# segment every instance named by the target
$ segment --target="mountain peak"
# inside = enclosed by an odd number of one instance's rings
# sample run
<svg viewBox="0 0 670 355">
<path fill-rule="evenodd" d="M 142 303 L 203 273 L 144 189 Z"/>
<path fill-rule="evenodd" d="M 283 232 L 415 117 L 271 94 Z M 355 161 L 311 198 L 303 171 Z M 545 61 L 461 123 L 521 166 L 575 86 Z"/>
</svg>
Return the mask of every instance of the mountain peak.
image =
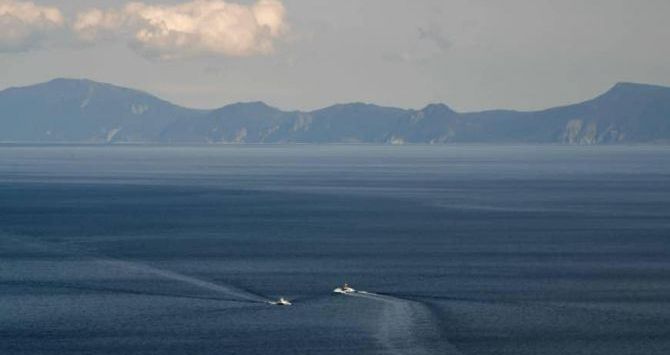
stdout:
<svg viewBox="0 0 670 355">
<path fill-rule="evenodd" d="M 278 110 L 262 101 L 251 101 L 249 102 L 243 102 L 233 103 L 222 107 L 218 110 Z"/>
<path fill-rule="evenodd" d="M 648 100 L 659 99 L 670 99 L 670 87 L 666 87 L 658 85 L 643 84 L 628 82 L 619 82 L 606 92 L 595 98 L 593 101 L 600 103 L 610 103 L 619 102 L 642 99 Z"/>
<path fill-rule="evenodd" d="M 657 85 L 647 84 L 628 82 L 618 82 L 608 91 L 604 94 L 617 93 L 632 93 L 636 92 L 641 93 L 646 93 L 660 91 L 670 91 L 670 87 L 668 87 Z"/>
<path fill-rule="evenodd" d="M 49 87 L 64 87 L 107 87 L 113 88 L 113 87 L 121 89 L 121 87 L 117 87 L 113 85 L 94 81 L 88 79 L 66 78 L 57 78 L 41 84 L 36 84 L 35 86 L 43 85 Z"/>
<path fill-rule="evenodd" d="M 61 93 L 86 91 L 93 90 L 103 90 L 109 93 L 115 93 L 119 95 L 138 96 L 146 97 L 166 102 L 166 101 L 158 98 L 154 95 L 142 90 L 92 80 L 83 78 L 56 78 L 49 81 L 32 85 L 14 88 L 14 89 L 25 90 L 31 90 L 35 89 L 39 90 L 43 90 L 47 92 L 55 92 L 60 90 Z"/>
<path fill-rule="evenodd" d="M 374 108 L 379 107 L 379 106 L 372 104 L 361 102 L 353 102 L 351 103 L 343 103 L 335 104 L 325 108 L 326 109 L 359 109 Z"/>
<path fill-rule="evenodd" d="M 280 110 L 269 105 L 264 102 L 260 101 L 254 101 L 252 102 L 245 102 L 235 103 L 227 105 L 213 111 L 218 115 L 225 114 L 238 116 L 241 115 L 248 115 L 261 117 L 276 114 L 281 112 Z"/>
<path fill-rule="evenodd" d="M 274 108 L 263 101 L 249 101 L 247 102 L 240 102 L 229 105 L 227 106 L 241 106 L 269 108 Z"/>
<path fill-rule="evenodd" d="M 422 111 L 429 113 L 452 113 L 456 112 L 452 110 L 448 105 L 441 103 L 431 103 L 433 104 L 428 104 L 426 107 L 421 110 Z"/>
<path fill-rule="evenodd" d="M 60 78 L 55 78 L 45 83 L 48 83 L 46 84 L 53 83 L 91 83 L 102 84 L 92 80 L 83 78 L 70 78 L 62 77 Z"/>
<path fill-rule="evenodd" d="M 405 112 L 405 110 L 397 108 L 392 107 L 380 106 L 375 104 L 360 102 L 356 102 L 352 103 L 343 103 L 332 105 L 312 112 L 347 113 L 351 113 L 355 112 L 360 114 L 367 112 L 379 112 L 396 113 Z"/>
</svg>

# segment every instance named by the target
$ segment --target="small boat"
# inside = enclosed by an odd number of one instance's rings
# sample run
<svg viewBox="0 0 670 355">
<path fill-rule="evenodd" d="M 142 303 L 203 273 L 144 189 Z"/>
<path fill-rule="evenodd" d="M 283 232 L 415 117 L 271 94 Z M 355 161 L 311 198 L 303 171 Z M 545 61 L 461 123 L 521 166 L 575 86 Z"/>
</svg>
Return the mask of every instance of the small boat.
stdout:
<svg viewBox="0 0 670 355">
<path fill-rule="evenodd" d="M 342 286 L 337 288 L 333 290 L 334 293 L 343 294 L 348 294 L 355 293 L 356 291 L 356 290 L 352 288 L 346 283 L 345 282 Z"/>
<path fill-rule="evenodd" d="M 291 306 L 292 304 L 291 302 L 282 297 L 278 300 L 273 302 L 269 302 L 270 304 L 280 306 Z"/>
</svg>

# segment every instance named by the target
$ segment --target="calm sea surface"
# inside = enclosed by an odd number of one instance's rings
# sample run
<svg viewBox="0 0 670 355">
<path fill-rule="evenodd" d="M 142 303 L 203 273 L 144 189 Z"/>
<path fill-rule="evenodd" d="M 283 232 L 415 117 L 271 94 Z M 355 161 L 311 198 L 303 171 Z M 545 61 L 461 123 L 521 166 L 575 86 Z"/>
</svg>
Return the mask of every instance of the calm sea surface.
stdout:
<svg viewBox="0 0 670 355">
<path fill-rule="evenodd" d="M 23 146 L 0 146 L 0 354 L 572 354 L 670 354 L 670 147 L 452 146 L 438 147 L 338 146 L 150 147 Z M 345 281 L 363 293 L 338 297 L 330 292 Z M 265 302 L 282 296 L 294 301 L 293 307 L 276 307 Z"/>
</svg>

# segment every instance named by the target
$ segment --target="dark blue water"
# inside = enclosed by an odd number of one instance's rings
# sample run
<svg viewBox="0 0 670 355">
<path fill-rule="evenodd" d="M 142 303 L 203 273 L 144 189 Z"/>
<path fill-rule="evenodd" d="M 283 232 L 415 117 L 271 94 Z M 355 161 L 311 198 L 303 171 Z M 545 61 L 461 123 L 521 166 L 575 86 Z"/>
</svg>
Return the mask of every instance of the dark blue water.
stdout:
<svg viewBox="0 0 670 355">
<path fill-rule="evenodd" d="M 527 147 L 505 146 L 390 147 L 358 146 L 182 147 L 51 147 L 1 146 L 0 151 L 0 354 L 343 354 L 670 354 L 670 147 Z M 344 281 L 367 293 L 337 297 L 330 292 Z M 283 296 L 295 301 L 293 307 L 281 308 L 263 302 Z"/>
</svg>

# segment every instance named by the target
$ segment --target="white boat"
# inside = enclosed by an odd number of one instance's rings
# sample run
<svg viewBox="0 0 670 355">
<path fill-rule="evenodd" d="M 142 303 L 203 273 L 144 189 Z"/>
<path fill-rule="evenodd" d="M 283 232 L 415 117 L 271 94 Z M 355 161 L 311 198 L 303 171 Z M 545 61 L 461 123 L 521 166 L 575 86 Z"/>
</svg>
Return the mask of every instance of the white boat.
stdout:
<svg viewBox="0 0 670 355">
<path fill-rule="evenodd" d="M 356 290 L 352 288 L 346 283 L 344 283 L 343 286 L 337 288 L 333 290 L 334 293 L 343 294 L 348 294 L 355 293 L 356 291 Z"/>
<path fill-rule="evenodd" d="M 270 302 L 269 303 L 273 305 L 284 306 L 291 306 L 292 304 L 291 302 L 282 297 L 278 301 Z"/>
</svg>

